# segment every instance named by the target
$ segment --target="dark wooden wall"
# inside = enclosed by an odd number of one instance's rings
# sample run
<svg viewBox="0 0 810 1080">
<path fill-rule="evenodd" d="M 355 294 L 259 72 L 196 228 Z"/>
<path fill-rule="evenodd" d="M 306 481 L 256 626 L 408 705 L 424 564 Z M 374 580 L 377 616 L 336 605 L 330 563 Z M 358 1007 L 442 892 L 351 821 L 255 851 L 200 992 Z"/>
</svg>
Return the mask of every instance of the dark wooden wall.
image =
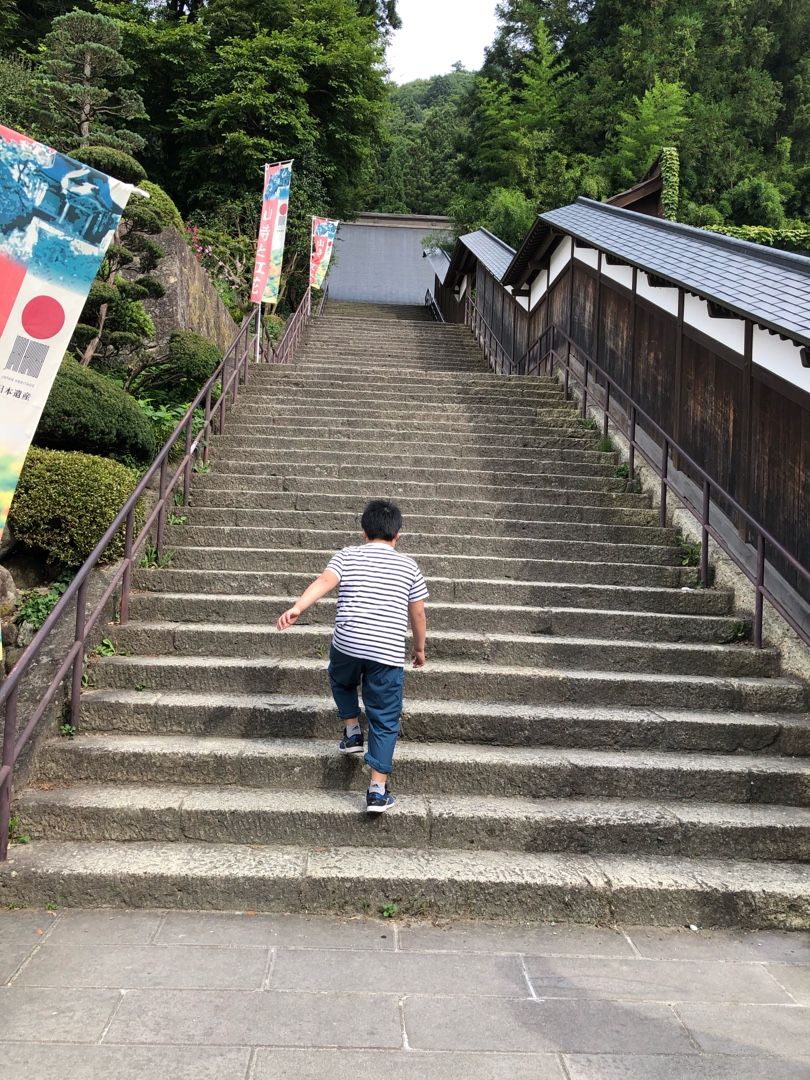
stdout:
<svg viewBox="0 0 810 1080">
<path fill-rule="evenodd" d="M 595 360 L 628 396 L 636 402 L 702 468 L 805 566 L 810 566 L 810 396 L 750 362 L 753 326 L 746 327 L 746 356 L 741 356 L 684 323 L 682 319 L 648 302 L 641 296 L 577 260 L 559 275 L 544 298 L 529 315 L 481 263 L 477 265 L 473 297 L 479 311 L 514 362 L 523 361 L 521 373 L 534 373 L 540 348 L 526 356 L 528 347 L 537 344 L 546 328 L 553 325 L 569 334 L 582 352 Z M 451 290 L 437 287 L 437 299 L 447 321 L 464 322 L 464 302 L 455 301 Z M 770 550 L 767 556 L 792 585 L 798 586 L 798 576 Z M 542 347 L 564 351 L 567 345 L 560 333 L 545 337 Z M 682 458 L 674 463 L 689 474 Z M 719 499 L 722 510 L 730 512 L 729 504 Z M 810 600 L 810 590 L 802 587 L 803 594 Z"/>
</svg>

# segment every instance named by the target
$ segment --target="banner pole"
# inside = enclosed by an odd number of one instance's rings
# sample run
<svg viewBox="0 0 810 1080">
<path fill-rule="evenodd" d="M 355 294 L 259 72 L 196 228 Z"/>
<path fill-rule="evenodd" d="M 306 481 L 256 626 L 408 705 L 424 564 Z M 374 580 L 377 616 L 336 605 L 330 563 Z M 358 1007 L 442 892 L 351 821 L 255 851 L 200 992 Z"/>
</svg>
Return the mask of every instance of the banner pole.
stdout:
<svg viewBox="0 0 810 1080">
<path fill-rule="evenodd" d="M 257 304 L 256 317 L 255 357 L 255 363 L 261 363 L 261 344 L 262 322 L 262 305 L 261 301 Z"/>
</svg>

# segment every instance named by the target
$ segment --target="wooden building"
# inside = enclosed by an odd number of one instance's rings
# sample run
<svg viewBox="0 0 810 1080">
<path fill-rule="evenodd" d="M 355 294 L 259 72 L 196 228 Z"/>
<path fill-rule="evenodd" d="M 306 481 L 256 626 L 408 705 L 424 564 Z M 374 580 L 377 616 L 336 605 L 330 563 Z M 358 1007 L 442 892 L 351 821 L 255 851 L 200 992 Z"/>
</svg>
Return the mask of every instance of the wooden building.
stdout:
<svg viewBox="0 0 810 1080">
<path fill-rule="evenodd" d="M 629 413 L 632 406 L 650 419 L 649 449 L 664 442 L 655 425 L 804 567 L 810 567 L 810 259 L 583 198 L 540 216 L 516 253 L 483 229 L 462 237 L 434 280 L 435 298 L 446 320 L 474 322 L 494 368 L 506 374 L 533 374 L 552 351 L 572 353 L 581 369 L 587 363 L 613 380 L 613 404 Z M 712 494 L 714 521 L 741 535 L 745 559 L 753 559 L 750 530 L 730 502 Z M 772 544 L 765 547 L 769 575 L 776 571 L 810 602 L 810 590 Z M 665 467 L 681 473 L 686 490 L 698 478 L 679 455 L 673 454 Z M 593 393 L 598 402 L 607 378 L 597 379 Z M 810 616 L 802 605 L 801 622 L 810 629 Z"/>
</svg>

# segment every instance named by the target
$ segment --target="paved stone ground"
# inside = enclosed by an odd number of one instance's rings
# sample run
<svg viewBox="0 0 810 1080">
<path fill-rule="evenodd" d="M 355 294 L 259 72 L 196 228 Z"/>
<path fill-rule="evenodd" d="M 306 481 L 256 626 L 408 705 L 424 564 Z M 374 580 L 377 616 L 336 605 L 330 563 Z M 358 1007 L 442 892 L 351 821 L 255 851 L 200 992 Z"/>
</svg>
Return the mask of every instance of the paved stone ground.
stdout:
<svg viewBox="0 0 810 1080">
<path fill-rule="evenodd" d="M 447 926 L 389 921 L 175 912 L 0 912 L 0 1075 L 6 1080 L 138 1080 L 169 1077 L 173 1080 L 342 1080 L 366 1075 L 394 1080 L 787 1080 L 806 1080 L 810 1074 L 810 934 L 706 932 L 652 928 L 525 927 L 454 923 Z"/>
</svg>

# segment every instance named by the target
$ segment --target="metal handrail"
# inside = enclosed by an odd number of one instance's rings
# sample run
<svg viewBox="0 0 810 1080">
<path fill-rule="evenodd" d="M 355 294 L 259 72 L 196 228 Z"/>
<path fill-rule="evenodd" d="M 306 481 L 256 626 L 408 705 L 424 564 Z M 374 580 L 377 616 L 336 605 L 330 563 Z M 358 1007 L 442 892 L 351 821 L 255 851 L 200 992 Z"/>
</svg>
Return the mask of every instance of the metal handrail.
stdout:
<svg viewBox="0 0 810 1080">
<path fill-rule="evenodd" d="M 471 298 L 467 296 L 465 306 L 465 322 L 470 328 L 478 341 L 481 345 L 490 366 L 497 374 L 512 375 L 514 366 L 512 355 L 499 340 Z M 496 356 L 499 352 L 502 360 L 493 363 L 491 353 L 493 343 L 496 348 Z M 507 364 L 509 370 L 504 370 Z"/>
<path fill-rule="evenodd" d="M 311 314 L 312 304 L 312 287 L 308 286 L 299 306 L 291 317 L 287 320 L 282 336 L 271 353 L 270 362 L 281 364 L 290 362 L 296 346 L 306 323 Z"/>
<path fill-rule="evenodd" d="M 637 452 L 660 480 L 660 525 L 666 525 L 668 495 L 670 491 L 701 525 L 700 582 L 705 587 L 709 585 L 708 541 L 710 536 L 755 587 L 755 606 L 753 627 L 754 645 L 760 649 L 763 644 L 764 600 L 768 601 L 805 644 L 810 645 L 810 634 L 792 615 L 767 585 L 765 579 L 766 545 L 770 545 L 810 587 L 810 571 L 778 541 L 732 496 L 712 477 L 591 357 L 560 327 L 550 324 L 521 358 L 520 364 L 551 333 L 561 336 L 568 345 L 564 359 L 552 346 L 547 349 L 535 366 L 535 371 L 545 366 L 549 374 L 553 375 L 555 358 L 564 369 L 564 386 L 567 399 L 571 379 L 581 387 L 581 416 L 587 416 L 589 376 L 594 373 L 604 382 L 603 399 L 598 405 L 603 412 L 603 438 L 608 438 L 610 422 L 629 442 L 629 479 L 635 479 L 635 458 Z M 732 508 L 756 536 L 756 553 L 755 570 L 751 570 L 710 520 L 711 503 L 719 498 Z M 697 507 L 685 492 L 678 490 L 669 472 L 670 456 L 679 457 L 698 478 L 695 482 L 702 490 L 701 506 Z M 661 441 L 659 461 L 652 457 L 636 437 L 640 418 L 643 422 L 644 431 Z M 583 371 L 581 376 L 571 365 L 572 350 L 581 358 Z M 615 406 L 615 394 L 625 399 L 626 407 L 619 411 Z"/>
<path fill-rule="evenodd" d="M 441 323 L 445 323 L 445 319 L 441 310 L 430 289 L 427 289 L 425 294 L 424 305 L 429 308 L 434 320 Z"/>
<path fill-rule="evenodd" d="M 132 573 L 141 549 L 153 535 L 158 559 L 164 554 L 167 515 L 174 502 L 175 487 L 182 483 L 183 506 L 188 508 L 194 458 L 202 446 L 202 463 L 208 464 L 210 433 L 224 433 L 228 397 L 235 404 L 241 386 L 248 378 L 254 344 L 251 340 L 251 328 L 257 316 L 255 307 L 246 317 L 216 370 L 202 387 L 173 432 L 128 499 L 0 687 L 0 710 L 5 709 L 2 761 L 0 768 L 0 861 L 7 857 L 12 782 L 15 763 L 53 701 L 67 674 L 72 672 L 69 705 L 70 724 L 77 726 L 87 638 L 119 589 L 119 623 L 128 623 Z M 75 599 L 76 604 L 74 641 L 21 732 L 17 733 L 19 696 L 23 679 L 38 657 L 54 629 L 61 623 Z M 124 556 L 95 607 L 87 612 L 88 593 L 92 571 L 97 567 L 104 552 L 123 526 L 125 533 Z M 157 476 L 159 488 L 158 500 L 136 534 L 136 518 L 141 497 Z M 184 454 L 170 475 L 170 452 L 183 440 Z M 204 406 L 204 423 L 195 437 L 193 429 L 196 410 Z M 218 386 L 219 398 L 213 400 Z"/>
<path fill-rule="evenodd" d="M 323 313 L 328 299 L 329 293 L 329 286 L 327 285 L 320 299 L 316 314 L 319 318 Z"/>
</svg>

